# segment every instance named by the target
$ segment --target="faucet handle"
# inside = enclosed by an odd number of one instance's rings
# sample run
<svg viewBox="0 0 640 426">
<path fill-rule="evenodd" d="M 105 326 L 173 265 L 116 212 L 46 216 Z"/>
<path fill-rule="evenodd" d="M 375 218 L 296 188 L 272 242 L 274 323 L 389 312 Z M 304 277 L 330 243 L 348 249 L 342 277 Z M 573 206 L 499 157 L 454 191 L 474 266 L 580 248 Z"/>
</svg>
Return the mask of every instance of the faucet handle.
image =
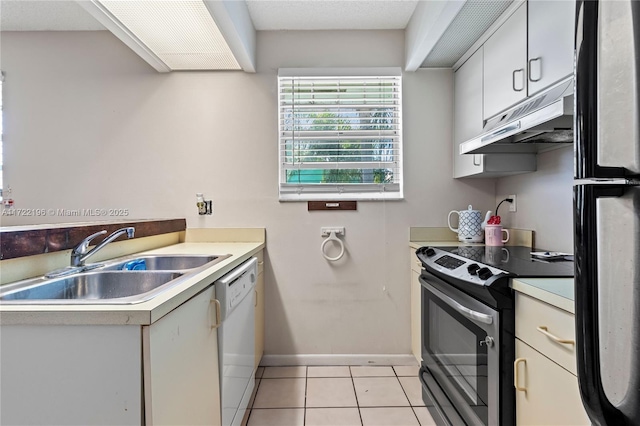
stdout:
<svg viewBox="0 0 640 426">
<path fill-rule="evenodd" d="M 87 237 L 73 249 L 73 252 L 77 254 L 84 254 L 87 252 L 89 244 L 93 239 L 100 235 L 103 235 L 107 233 L 106 229 L 101 231 L 97 232 Z"/>
<path fill-rule="evenodd" d="M 126 227 L 128 228 L 123 228 L 126 230 L 127 236 L 129 239 L 134 238 L 135 232 L 135 228 L 133 227 Z"/>
</svg>

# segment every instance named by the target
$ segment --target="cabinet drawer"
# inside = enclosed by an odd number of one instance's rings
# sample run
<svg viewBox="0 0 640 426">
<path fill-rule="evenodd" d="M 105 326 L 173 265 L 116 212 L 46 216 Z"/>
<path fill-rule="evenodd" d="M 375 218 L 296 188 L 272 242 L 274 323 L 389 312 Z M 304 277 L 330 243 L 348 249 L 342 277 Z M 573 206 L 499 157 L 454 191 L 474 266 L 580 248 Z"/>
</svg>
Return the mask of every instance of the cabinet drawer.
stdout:
<svg viewBox="0 0 640 426">
<path fill-rule="evenodd" d="M 410 259 L 411 265 L 411 269 L 416 272 L 420 273 L 422 268 L 422 265 L 420 261 L 417 257 L 415 251 L 415 249 L 411 248 L 410 249 L 409 257 Z"/>
<path fill-rule="evenodd" d="M 517 385 L 525 390 L 516 390 L 516 409 L 518 426 L 531 425 L 587 425 L 591 424 L 582 404 L 579 393 L 578 382 L 576 377 L 523 342 L 516 340 L 516 352 L 517 360 L 515 366 Z"/>
<path fill-rule="evenodd" d="M 576 363 L 575 340 L 575 317 L 570 313 L 520 293 L 515 294 L 515 305 L 516 319 L 515 330 L 516 336 L 572 373 L 577 376 Z M 573 343 L 560 343 L 557 339 L 575 342 Z"/>
</svg>

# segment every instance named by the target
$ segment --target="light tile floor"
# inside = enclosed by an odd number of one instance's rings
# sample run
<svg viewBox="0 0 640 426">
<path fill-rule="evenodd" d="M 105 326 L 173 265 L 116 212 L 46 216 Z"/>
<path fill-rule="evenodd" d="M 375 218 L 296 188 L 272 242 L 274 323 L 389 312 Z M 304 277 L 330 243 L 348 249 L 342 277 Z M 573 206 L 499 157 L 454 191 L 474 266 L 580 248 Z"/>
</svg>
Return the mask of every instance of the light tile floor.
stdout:
<svg viewBox="0 0 640 426">
<path fill-rule="evenodd" d="M 260 367 L 256 375 L 256 391 L 250 403 L 247 426 L 430 426 L 436 425 L 423 402 L 417 366 L 297 366 L 293 367 Z"/>
</svg>

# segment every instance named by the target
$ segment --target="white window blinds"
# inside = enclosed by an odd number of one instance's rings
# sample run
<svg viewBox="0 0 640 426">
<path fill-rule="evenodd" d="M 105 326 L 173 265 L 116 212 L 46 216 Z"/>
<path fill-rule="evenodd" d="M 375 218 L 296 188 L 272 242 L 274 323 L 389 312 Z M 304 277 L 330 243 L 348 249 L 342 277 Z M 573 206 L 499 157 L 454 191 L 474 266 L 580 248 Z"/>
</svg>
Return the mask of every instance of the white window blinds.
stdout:
<svg viewBox="0 0 640 426">
<path fill-rule="evenodd" d="M 402 150 L 401 75 L 391 76 L 300 76 L 278 75 L 279 121 L 280 200 L 341 199 L 402 199 L 402 169 L 401 164 Z"/>
</svg>

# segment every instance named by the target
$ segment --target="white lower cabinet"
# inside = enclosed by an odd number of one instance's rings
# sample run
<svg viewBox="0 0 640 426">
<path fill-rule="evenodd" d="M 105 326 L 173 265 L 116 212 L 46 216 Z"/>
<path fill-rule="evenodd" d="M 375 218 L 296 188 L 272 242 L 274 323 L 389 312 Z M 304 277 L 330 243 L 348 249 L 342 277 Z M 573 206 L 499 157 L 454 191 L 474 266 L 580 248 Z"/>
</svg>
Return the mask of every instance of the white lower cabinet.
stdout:
<svg viewBox="0 0 640 426">
<path fill-rule="evenodd" d="M 415 249 L 410 248 L 409 256 L 411 264 L 410 301 L 411 347 L 413 354 L 418 362 L 419 364 L 422 360 L 421 353 L 421 336 L 422 332 L 421 311 L 421 286 L 419 279 L 422 267 L 420 260 L 416 257 Z"/>
<path fill-rule="evenodd" d="M 219 361 L 215 290 L 212 284 L 149 326 L 131 325 L 0 325 L 0 424 L 5 425 L 177 425 L 221 425 Z M 255 364 L 259 364 L 264 349 L 264 292 L 263 251 L 256 253 L 259 262 L 255 301 L 256 349 Z"/>
<path fill-rule="evenodd" d="M 264 350 L 265 322 L 265 299 L 264 276 L 264 252 L 261 251 L 255 255 L 258 259 L 258 273 L 255 290 L 255 353 L 254 367 L 258 367 L 262 358 Z"/>
<path fill-rule="evenodd" d="M 216 305 L 211 302 L 215 294 L 213 284 L 150 326 L 130 325 L 3 325 L 0 329 L 0 424 L 5 425 L 198 425 L 217 425 L 221 424 L 217 337 L 216 322 Z"/>
<path fill-rule="evenodd" d="M 419 363 L 422 360 L 421 355 L 421 334 L 422 330 L 421 323 L 421 292 L 419 278 L 420 274 L 418 272 L 411 270 L 411 324 L 412 346 L 412 352 Z"/>
<path fill-rule="evenodd" d="M 515 296 L 516 328 L 516 359 L 514 363 L 514 383 L 516 390 L 516 405 L 517 425 L 591 425 L 590 421 L 583 407 L 579 393 L 578 382 L 575 372 L 575 323 L 573 314 L 541 301 L 517 292 Z"/>
<path fill-rule="evenodd" d="M 218 360 L 218 346 L 216 326 L 216 306 L 212 302 L 215 297 L 214 287 L 211 286 L 151 325 L 143 327 L 144 383 L 146 425 L 216 425 L 221 423 Z"/>
<path fill-rule="evenodd" d="M 517 425 L 591 425 L 589 419 L 585 412 L 579 395 L 577 377 L 517 338 L 516 343 L 516 360 L 515 369 L 518 388 L 516 394 Z"/>
<path fill-rule="evenodd" d="M 142 403 L 142 350 L 140 325 L 106 325 L 100 326 L 86 325 L 3 325 L 0 329 L 0 425 L 139 425 L 143 422 Z"/>
</svg>

